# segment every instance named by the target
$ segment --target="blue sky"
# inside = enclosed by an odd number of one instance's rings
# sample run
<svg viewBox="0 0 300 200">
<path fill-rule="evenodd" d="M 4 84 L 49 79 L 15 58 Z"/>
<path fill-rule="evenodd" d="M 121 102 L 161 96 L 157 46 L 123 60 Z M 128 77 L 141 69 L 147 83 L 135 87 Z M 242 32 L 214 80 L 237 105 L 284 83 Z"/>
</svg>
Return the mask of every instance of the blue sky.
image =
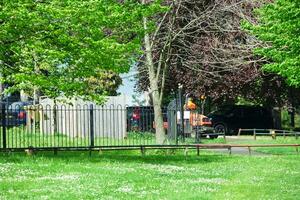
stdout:
<svg viewBox="0 0 300 200">
<path fill-rule="evenodd" d="M 132 105 L 132 95 L 135 94 L 134 90 L 134 86 L 136 81 L 134 79 L 134 74 L 136 74 L 136 69 L 135 67 L 131 67 L 130 71 L 128 73 L 122 74 L 121 73 L 121 77 L 123 81 L 122 85 L 119 87 L 118 92 L 127 96 L 127 104 Z"/>
</svg>

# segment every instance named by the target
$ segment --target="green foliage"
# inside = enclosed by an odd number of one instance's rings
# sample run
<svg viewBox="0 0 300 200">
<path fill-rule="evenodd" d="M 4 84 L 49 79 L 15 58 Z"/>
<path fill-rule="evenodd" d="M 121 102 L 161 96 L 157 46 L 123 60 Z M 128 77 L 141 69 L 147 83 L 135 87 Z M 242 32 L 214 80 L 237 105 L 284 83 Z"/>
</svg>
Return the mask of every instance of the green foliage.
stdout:
<svg viewBox="0 0 300 200">
<path fill-rule="evenodd" d="M 274 3 L 268 4 L 256 11 L 258 22 L 257 24 L 252 24 L 249 22 L 244 23 L 244 28 L 248 29 L 249 31 L 259 39 L 265 42 L 264 47 L 255 49 L 255 53 L 265 57 L 270 60 L 270 63 L 264 65 L 263 69 L 267 71 L 274 72 L 286 78 L 289 84 L 295 86 L 300 86 L 300 15 L 300 2 L 296 0 L 276 0 Z"/>
<path fill-rule="evenodd" d="M 83 1 L 77 0 L 68 1 L 54 0 L 37 1 L 31 0 L 5 0 L 0 2 L 0 66 L 6 82 L 12 85 L 8 92 L 22 89 L 29 90 L 37 87 L 43 94 L 54 98 L 60 95 L 69 96 L 79 96 L 102 101 L 101 95 L 106 95 L 105 87 L 99 92 L 99 86 L 96 94 L 88 90 L 90 77 L 96 77 L 105 70 L 110 70 L 115 73 L 127 72 L 129 68 L 139 55 L 141 47 L 143 34 L 142 19 L 143 15 L 151 15 L 162 9 L 159 2 L 147 5 L 142 5 L 137 1 L 129 0 L 121 3 L 116 0 Z"/>
<path fill-rule="evenodd" d="M 236 103 L 234 104 L 239 105 L 247 105 L 251 106 L 256 105 L 254 102 L 250 101 L 247 99 L 240 96 L 238 96 L 236 100 Z"/>
<path fill-rule="evenodd" d="M 109 96 L 115 96 L 117 95 L 117 91 L 119 87 L 122 83 L 122 79 L 121 78 L 117 73 L 110 71 L 103 70 L 101 71 L 100 71 L 94 75 L 86 79 L 88 86 L 87 91 L 85 92 L 89 93 L 102 94 L 103 91 L 106 91 Z"/>
<path fill-rule="evenodd" d="M 295 116 L 295 128 L 291 127 L 291 115 L 288 111 L 288 109 L 284 108 L 283 109 L 281 112 L 281 122 L 283 129 L 291 130 L 293 129 L 299 131 L 300 125 L 300 116 L 299 111 L 298 113 L 296 109 Z"/>
</svg>

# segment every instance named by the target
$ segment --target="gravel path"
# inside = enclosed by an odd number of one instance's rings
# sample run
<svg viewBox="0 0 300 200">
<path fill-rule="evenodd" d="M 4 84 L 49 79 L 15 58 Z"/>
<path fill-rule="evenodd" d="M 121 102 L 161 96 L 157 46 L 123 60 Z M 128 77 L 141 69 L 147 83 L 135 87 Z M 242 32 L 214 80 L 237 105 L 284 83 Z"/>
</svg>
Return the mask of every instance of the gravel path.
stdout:
<svg viewBox="0 0 300 200">
<path fill-rule="evenodd" d="M 244 147 L 235 147 L 231 149 L 231 154 L 246 155 L 264 156 L 268 155 L 267 154 L 259 152 L 256 151 L 252 148 L 250 152 L 252 154 L 249 154 L 249 149 Z M 245 141 L 249 141 L 251 140 L 250 138 L 246 138 L 235 136 L 226 136 L 227 143 L 233 143 L 237 144 L 237 143 L 241 142 L 245 143 Z M 225 149 L 209 149 L 212 151 L 217 152 L 229 154 L 229 150 Z"/>
<path fill-rule="evenodd" d="M 252 155 L 259 156 L 266 155 L 266 154 L 259 152 L 257 152 L 251 149 L 251 154 L 249 154 L 249 152 L 248 148 L 239 147 L 235 147 L 231 149 L 231 154 L 246 155 Z M 225 149 L 210 149 L 210 151 L 218 152 L 220 153 L 224 153 L 228 154 L 229 152 L 229 150 Z"/>
</svg>

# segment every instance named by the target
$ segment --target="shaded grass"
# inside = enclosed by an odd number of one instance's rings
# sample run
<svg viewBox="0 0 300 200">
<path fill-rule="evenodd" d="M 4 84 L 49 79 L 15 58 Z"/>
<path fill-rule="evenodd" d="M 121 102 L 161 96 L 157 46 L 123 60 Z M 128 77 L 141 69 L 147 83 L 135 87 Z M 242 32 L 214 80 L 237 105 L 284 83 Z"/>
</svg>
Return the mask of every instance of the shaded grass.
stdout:
<svg viewBox="0 0 300 200">
<path fill-rule="evenodd" d="M 183 156 L 183 151 L 174 151 L 172 155 L 162 151 L 147 151 L 146 156 L 142 156 L 136 151 L 104 152 L 100 155 L 94 152 L 90 158 L 87 152 L 61 152 L 55 157 L 52 152 L 39 152 L 35 156 L 27 157 L 19 153 L 0 155 L 0 199 L 297 199 L 300 191 L 300 157 L 291 155 L 287 156 L 264 156 L 260 157 L 217 155 L 210 152 L 203 151 L 198 158 L 195 151 L 190 151 L 188 156 Z"/>
</svg>

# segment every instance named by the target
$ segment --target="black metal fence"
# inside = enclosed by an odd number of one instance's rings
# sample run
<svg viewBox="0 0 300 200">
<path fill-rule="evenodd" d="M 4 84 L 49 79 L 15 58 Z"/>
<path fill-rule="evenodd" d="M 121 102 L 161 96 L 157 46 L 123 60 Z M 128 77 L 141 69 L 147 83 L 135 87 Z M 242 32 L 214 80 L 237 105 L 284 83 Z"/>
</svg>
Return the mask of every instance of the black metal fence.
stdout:
<svg viewBox="0 0 300 200">
<path fill-rule="evenodd" d="M 154 112 L 152 107 L 144 107 L 112 106 L 82 105 L 78 105 L 74 106 L 70 105 L 43 105 L 29 106 L 1 104 L 0 127 L 0 150 L 11 149 L 20 149 L 35 148 L 39 149 L 46 148 L 82 148 L 105 147 L 127 147 L 138 146 L 157 145 L 155 138 L 155 133 Z M 174 117 L 168 119 L 167 115 L 175 115 L 177 111 L 164 109 L 164 123 L 167 139 L 168 137 L 168 128 L 169 124 L 178 124 L 175 122 L 169 122 L 177 119 Z M 168 138 L 168 144 L 176 144 L 178 141 Z M 173 127 L 172 132 L 177 131 Z M 177 135 L 177 133 L 172 133 L 172 135 Z"/>
<path fill-rule="evenodd" d="M 112 148 L 151 146 L 161 146 L 156 141 L 155 134 L 154 111 L 152 106 L 135 106 L 135 107 L 116 105 L 106 106 L 99 106 L 94 104 L 84 105 L 70 105 L 66 104 L 54 105 L 10 105 L 2 103 L 0 115 L 0 150 L 19 150 L 31 148 L 38 149 L 82 149 L 102 147 Z M 198 143 L 200 138 L 198 134 L 203 132 L 197 124 L 191 128 L 189 122 L 182 123 L 180 119 L 181 114 L 174 108 L 163 108 L 163 117 L 166 140 L 163 146 L 170 145 L 180 145 L 185 144 Z M 186 127 L 181 127 L 183 123 Z"/>
</svg>

